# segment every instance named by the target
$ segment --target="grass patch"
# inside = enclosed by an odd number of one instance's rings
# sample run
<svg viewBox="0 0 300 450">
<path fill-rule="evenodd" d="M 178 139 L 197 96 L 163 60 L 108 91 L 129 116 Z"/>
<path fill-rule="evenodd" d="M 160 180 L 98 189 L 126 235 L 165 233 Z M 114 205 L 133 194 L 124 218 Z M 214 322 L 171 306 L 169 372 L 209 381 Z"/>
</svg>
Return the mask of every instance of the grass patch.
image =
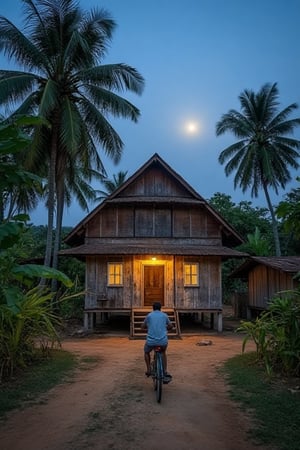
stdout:
<svg viewBox="0 0 300 450">
<path fill-rule="evenodd" d="M 43 359 L 37 364 L 35 364 L 21 373 L 12 381 L 6 383 L 0 384 L 0 418 L 4 419 L 7 412 L 17 408 L 19 409 L 39 401 L 39 396 L 58 384 L 66 381 L 66 377 L 72 375 L 79 363 L 76 356 L 69 352 L 61 350 L 51 350 L 51 358 Z"/>
<path fill-rule="evenodd" d="M 256 353 L 246 353 L 248 354 L 239 355 L 227 361 L 222 369 L 230 389 L 230 394 L 232 399 L 240 403 L 241 407 L 250 414 L 254 421 L 254 425 L 250 432 L 253 439 L 259 444 L 274 445 L 280 450 L 299 450 L 300 434 L 300 390 L 293 390 L 292 385 L 300 385 L 300 379 L 288 380 L 276 378 L 267 378 L 263 369 L 256 364 Z"/>
</svg>

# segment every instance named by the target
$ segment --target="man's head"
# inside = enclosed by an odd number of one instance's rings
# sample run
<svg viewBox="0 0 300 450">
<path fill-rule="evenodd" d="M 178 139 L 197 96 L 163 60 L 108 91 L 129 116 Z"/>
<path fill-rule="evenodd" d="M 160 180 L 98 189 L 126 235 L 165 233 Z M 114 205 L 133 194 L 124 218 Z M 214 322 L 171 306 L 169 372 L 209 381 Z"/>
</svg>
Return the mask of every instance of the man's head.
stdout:
<svg viewBox="0 0 300 450">
<path fill-rule="evenodd" d="M 159 302 L 154 302 L 153 305 L 153 310 L 161 310 L 161 303 Z"/>
</svg>

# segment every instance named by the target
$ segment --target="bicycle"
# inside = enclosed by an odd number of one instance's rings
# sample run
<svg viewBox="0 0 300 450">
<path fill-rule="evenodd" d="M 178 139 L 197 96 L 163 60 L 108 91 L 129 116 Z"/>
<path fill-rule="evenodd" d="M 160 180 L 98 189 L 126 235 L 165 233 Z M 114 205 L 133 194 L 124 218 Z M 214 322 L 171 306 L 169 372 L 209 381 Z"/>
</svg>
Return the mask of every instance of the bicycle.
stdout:
<svg viewBox="0 0 300 450">
<path fill-rule="evenodd" d="M 156 392 L 156 399 L 159 404 L 161 402 L 162 392 L 162 388 L 164 377 L 164 371 L 161 351 L 161 347 L 156 345 L 153 349 L 154 353 L 154 356 L 150 364 L 151 370 L 151 374 L 153 382 L 154 389 Z"/>
</svg>

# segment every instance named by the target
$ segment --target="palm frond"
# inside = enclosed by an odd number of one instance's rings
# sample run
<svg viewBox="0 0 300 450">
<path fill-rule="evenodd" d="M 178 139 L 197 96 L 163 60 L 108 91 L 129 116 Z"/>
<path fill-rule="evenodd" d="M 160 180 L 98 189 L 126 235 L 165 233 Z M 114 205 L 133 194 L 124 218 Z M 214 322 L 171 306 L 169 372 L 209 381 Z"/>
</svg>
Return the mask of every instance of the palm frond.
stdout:
<svg viewBox="0 0 300 450">
<path fill-rule="evenodd" d="M 86 87 L 87 94 L 91 100 L 102 112 L 106 117 L 110 114 L 115 117 L 130 118 L 133 122 L 137 122 L 140 115 L 140 110 L 131 103 L 122 97 L 118 96 L 118 95 L 104 89 L 91 85 Z"/>
<path fill-rule="evenodd" d="M 141 74 L 134 68 L 125 64 L 120 63 L 118 64 L 112 64 L 97 66 L 80 72 L 80 79 L 83 81 L 89 82 L 101 87 L 104 87 L 110 90 L 114 90 L 120 92 L 128 90 L 139 95 L 143 92 L 145 81 Z"/>
<path fill-rule="evenodd" d="M 123 147 L 123 143 L 120 137 L 104 116 L 92 103 L 85 99 L 82 99 L 80 105 L 81 108 L 84 114 L 85 121 L 89 127 L 90 133 L 103 148 L 106 154 L 116 163 L 119 161 L 121 156 Z"/>
<path fill-rule="evenodd" d="M 300 118 L 298 118 L 287 120 L 286 119 L 291 113 L 293 110 L 297 109 L 297 104 L 293 104 L 286 108 L 273 118 L 271 122 L 269 124 L 268 129 L 271 134 L 275 134 L 278 135 L 292 133 L 296 127 L 297 128 L 300 124 Z"/>
<path fill-rule="evenodd" d="M 253 133 L 253 126 L 246 116 L 235 110 L 231 110 L 227 113 L 221 116 L 221 120 L 217 122 L 216 127 L 216 135 L 219 136 L 227 132 L 232 132 L 236 136 L 240 138 L 250 137 Z"/>
<path fill-rule="evenodd" d="M 39 114 L 43 117 L 49 117 L 58 106 L 61 100 L 60 95 L 59 89 L 55 81 L 48 79 L 41 93 L 41 97 L 39 103 Z"/>
<path fill-rule="evenodd" d="M 90 65 L 95 65 L 96 60 L 101 61 L 107 52 L 114 31 L 116 27 L 116 22 L 112 18 L 110 14 L 107 10 L 103 9 L 94 8 L 88 13 L 83 16 L 81 23 L 80 32 L 83 37 L 88 44 L 90 49 L 90 54 L 93 55 L 93 64 Z"/>
<path fill-rule="evenodd" d="M 82 119 L 80 113 L 73 102 L 67 96 L 62 100 L 61 107 L 62 108 L 61 112 L 60 135 L 62 144 L 70 153 L 74 155 L 77 149 L 80 142 L 81 132 L 81 123 Z"/>
<path fill-rule="evenodd" d="M 40 52 L 38 48 L 34 45 L 33 41 L 26 37 L 14 24 L 4 17 L 0 15 L 0 51 L 4 51 L 10 60 L 13 59 L 22 66 L 26 66 L 30 72 L 35 69 L 39 70 L 42 69 L 43 71 L 48 68 L 47 54 Z"/>
<path fill-rule="evenodd" d="M 26 96 L 36 87 L 38 80 L 37 76 L 33 74 L 16 71 L 12 71 L 0 70 L 0 104 L 9 103 L 15 103 L 22 100 Z"/>
<path fill-rule="evenodd" d="M 225 149 L 221 152 L 218 159 L 221 165 L 222 164 L 223 164 L 234 155 L 239 152 L 239 151 L 244 149 L 247 143 L 247 140 L 242 140 L 231 145 Z"/>
</svg>

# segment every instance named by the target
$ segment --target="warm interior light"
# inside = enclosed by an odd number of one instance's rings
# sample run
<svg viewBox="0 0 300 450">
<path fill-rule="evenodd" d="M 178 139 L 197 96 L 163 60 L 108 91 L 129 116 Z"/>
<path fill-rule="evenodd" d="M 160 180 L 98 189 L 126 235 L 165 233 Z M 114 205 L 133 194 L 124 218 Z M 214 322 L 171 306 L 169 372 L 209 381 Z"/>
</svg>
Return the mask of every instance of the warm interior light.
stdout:
<svg viewBox="0 0 300 450">
<path fill-rule="evenodd" d="M 156 257 L 152 257 L 152 261 L 156 261 Z"/>
</svg>

